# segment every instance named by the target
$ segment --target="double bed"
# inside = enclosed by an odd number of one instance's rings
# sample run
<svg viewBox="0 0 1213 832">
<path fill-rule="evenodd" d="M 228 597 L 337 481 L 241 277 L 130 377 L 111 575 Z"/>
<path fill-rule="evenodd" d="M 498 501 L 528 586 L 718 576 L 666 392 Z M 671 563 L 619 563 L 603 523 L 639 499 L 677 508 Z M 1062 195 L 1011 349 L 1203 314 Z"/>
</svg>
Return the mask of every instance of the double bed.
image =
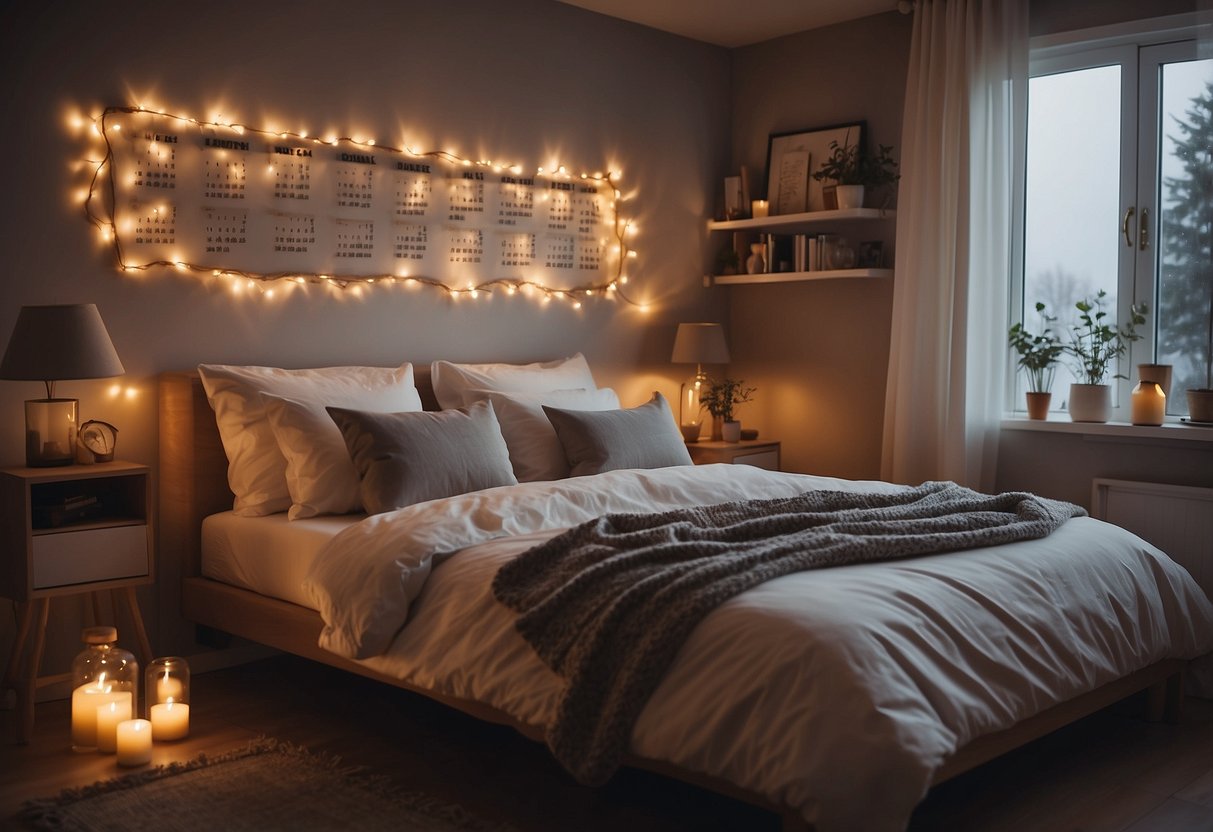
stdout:
<svg viewBox="0 0 1213 832">
<path fill-rule="evenodd" d="M 677 777 L 777 811 L 788 829 L 899 829 L 929 787 L 1132 693 L 1148 688 L 1151 718 L 1178 718 L 1185 667 L 1206 675 L 1213 643 L 1213 604 L 1185 572 L 1150 545 L 1114 526 L 1079 516 L 1042 539 L 960 552 L 800 572 L 765 582 L 717 606 L 692 631 L 632 727 L 624 763 Z M 543 741 L 559 708 L 564 680 L 546 665 L 513 626 L 518 615 L 494 597 L 493 580 L 502 566 L 566 529 L 604 513 L 654 511 L 744 499 L 789 497 L 812 488 L 882 495 L 898 488 L 719 465 L 620 471 L 553 481 L 527 482 L 443 498 L 376 515 L 235 517 L 226 457 L 199 375 L 173 372 L 160 381 L 161 549 L 178 553 L 184 616 L 189 620 L 417 692 Z M 422 378 L 421 401 L 437 407 Z"/>
</svg>

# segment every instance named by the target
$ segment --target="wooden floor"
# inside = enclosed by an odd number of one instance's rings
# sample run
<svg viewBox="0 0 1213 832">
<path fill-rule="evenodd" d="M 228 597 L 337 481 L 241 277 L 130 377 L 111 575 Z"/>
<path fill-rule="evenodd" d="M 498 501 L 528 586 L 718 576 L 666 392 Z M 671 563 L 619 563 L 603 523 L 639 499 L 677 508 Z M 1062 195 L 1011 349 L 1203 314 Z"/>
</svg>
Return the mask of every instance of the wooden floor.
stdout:
<svg viewBox="0 0 1213 832">
<path fill-rule="evenodd" d="M 777 830 L 776 818 L 761 810 L 653 775 L 628 769 L 600 790 L 574 784 L 540 747 L 506 728 L 484 724 L 420 697 L 296 658 L 284 656 L 193 678 L 192 737 L 180 743 L 156 745 L 154 763 L 188 759 L 201 752 L 218 753 L 263 735 L 296 742 L 391 777 L 399 786 L 460 804 L 486 818 L 509 821 L 520 830 L 567 830 L 649 832 L 684 830 Z M 1188 699 L 1182 725 L 1146 724 L 1129 700 L 931 791 L 912 819 L 911 832 L 930 830 L 1136 832 L 1213 832 L 1213 702 Z M 15 712 L 0 712 L 0 826 L 17 828 L 13 819 L 22 801 L 119 775 L 113 756 L 72 753 L 69 741 L 67 700 L 39 704 L 33 744 L 15 746 Z"/>
</svg>

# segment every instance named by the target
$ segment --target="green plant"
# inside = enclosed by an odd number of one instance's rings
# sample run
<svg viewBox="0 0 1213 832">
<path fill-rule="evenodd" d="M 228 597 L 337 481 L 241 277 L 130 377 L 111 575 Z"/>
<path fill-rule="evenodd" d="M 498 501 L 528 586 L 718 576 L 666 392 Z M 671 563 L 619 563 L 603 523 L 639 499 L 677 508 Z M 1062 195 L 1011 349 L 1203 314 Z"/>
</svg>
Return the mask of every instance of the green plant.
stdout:
<svg viewBox="0 0 1213 832">
<path fill-rule="evenodd" d="M 1029 392 L 1050 392 L 1057 364 L 1065 349 L 1056 333 L 1051 329 L 1051 325 L 1057 321 L 1056 317 L 1046 314 L 1046 304 L 1037 301 L 1034 307 L 1041 317 L 1044 329 L 1040 335 L 1033 335 L 1025 329 L 1022 323 L 1016 323 L 1009 329 L 1008 338 L 1009 344 L 1018 354 L 1017 365 L 1026 371 Z"/>
<path fill-rule="evenodd" d="M 1135 304 L 1130 307 L 1130 322 L 1122 327 L 1106 323 L 1107 314 L 1102 307 L 1107 292 L 1101 289 L 1094 298 L 1081 300 L 1074 305 L 1080 314 L 1079 323 L 1071 325 L 1070 342 L 1065 348 L 1065 352 L 1074 359 L 1072 366 L 1075 378 L 1086 384 L 1105 384 L 1110 364 L 1125 353 L 1130 343 L 1142 339 L 1136 332 L 1136 327 L 1144 324 L 1148 308 L 1145 304 Z M 1128 378 L 1122 374 L 1117 373 L 1114 378 Z"/>
<path fill-rule="evenodd" d="M 753 401 L 750 397 L 757 388 L 745 388 L 742 380 L 725 379 L 709 382 L 705 392 L 701 396 L 701 408 L 707 409 L 712 416 L 720 418 L 725 421 L 733 421 L 733 408 L 737 405 Z"/>
<path fill-rule="evenodd" d="M 818 181 L 831 180 L 841 185 L 861 185 L 873 189 L 896 182 L 899 178 L 898 164 L 891 156 L 892 146 L 880 145 L 877 153 L 862 153 L 857 145 L 846 144 L 841 146 L 835 141 L 830 141 L 831 155 L 812 176 Z"/>
</svg>

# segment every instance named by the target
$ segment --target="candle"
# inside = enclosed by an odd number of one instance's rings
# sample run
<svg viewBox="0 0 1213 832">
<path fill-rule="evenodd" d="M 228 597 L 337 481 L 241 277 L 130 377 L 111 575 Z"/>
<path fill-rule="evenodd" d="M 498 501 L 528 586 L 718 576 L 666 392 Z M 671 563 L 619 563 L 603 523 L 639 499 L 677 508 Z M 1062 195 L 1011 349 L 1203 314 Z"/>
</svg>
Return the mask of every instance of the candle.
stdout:
<svg viewBox="0 0 1213 832">
<path fill-rule="evenodd" d="M 94 682 L 88 683 L 75 689 L 72 696 L 72 746 L 79 749 L 91 749 L 97 747 L 97 719 L 99 707 L 113 702 L 119 705 L 119 712 L 125 706 L 126 719 L 131 716 L 133 701 L 131 691 L 114 691 L 112 685 L 102 678 Z"/>
<path fill-rule="evenodd" d="M 152 726 L 148 720 L 140 719 L 131 719 L 119 723 L 117 727 L 116 739 L 117 761 L 120 766 L 138 766 L 147 764 L 151 761 L 152 751 Z"/>
<path fill-rule="evenodd" d="M 179 701 L 182 696 L 183 686 L 181 681 L 170 676 L 170 670 L 166 668 L 163 675 L 157 678 L 156 689 L 156 701 L 162 703 Z"/>
<path fill-rule="evenodd" d="M 105 753 L 114 753 L 116 749 L 116 737 L 118 723 L 131 719 L 132 715 L 129 703 L 121 703 L 117 701 L 112 701 L 97 708 L 96 719 L 96 745 L 98 750 Z"/>
<path fill-rule="evenodd" d="M 1165 414 L 1165 403 L 1166 397 L 1161 388 L 1156 382 L 1148 381 L 1141 381 L 1133 390 L 1131 396 L 1131 420 L 1133 425 L 1162 425 Z"/>
<path fill-rule="evenodd" d="M 158 741 L 178 740 L 187 737 L 189 733 L 189 705 L 181 702 L 171 702 L 164 704 L 157 704 L 150 707 L 150 718 L 154 739 Z"/>
<path fill-rule="evenodd" d="M 754 200 L 752 203 L 752 217 L 757 218 L 765 218 L 769 216 L 769 204 L 767 200 Z"/>
</svg>

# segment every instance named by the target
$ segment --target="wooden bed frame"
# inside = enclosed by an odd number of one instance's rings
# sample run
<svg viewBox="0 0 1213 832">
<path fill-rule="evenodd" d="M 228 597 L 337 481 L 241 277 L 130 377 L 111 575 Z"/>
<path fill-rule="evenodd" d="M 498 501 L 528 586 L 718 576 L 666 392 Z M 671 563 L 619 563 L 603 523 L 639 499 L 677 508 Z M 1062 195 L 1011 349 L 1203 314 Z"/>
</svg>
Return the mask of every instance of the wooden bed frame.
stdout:
<svg viewBox="0 0 1213 832">
<path fill-rule="evenodd" d="M 162 373 L 159 383 L 160 528 L 163 578 L 181 575 L 180 611 L 186 620 L 415 692 L 487 721 L 511 726 L 536 742 L 544 740 L 541 727 L 521 723 L 505 713 L 482 703 L 452 697 L 387 677 L 317 646 L 322 622 L 316 611 L 201 576 L 201 522 L 207 515 L 231 509 L 233 496 L 226 482 L 227 463 L 214 418 L 197 372 Z M 1148 719 L 1178 722 L 1182 701 L 1182 660 L 1166 660 L 1051 708 L 1004 731 L 979 738 L 953 755 L 934 776 L 933 785 L 943 782 L 1133 694 L 1148 689 Z M 626 764 L 676 778 L 773 811 L 782 817 L 785 832 L 807 829 L 798 812 L 718 778 L 684 770 L 661 761 L 629 756 Z M 418 372 L 417 385 L 427 409 L 437 408 L 427 374 Z"/>
</svg>

